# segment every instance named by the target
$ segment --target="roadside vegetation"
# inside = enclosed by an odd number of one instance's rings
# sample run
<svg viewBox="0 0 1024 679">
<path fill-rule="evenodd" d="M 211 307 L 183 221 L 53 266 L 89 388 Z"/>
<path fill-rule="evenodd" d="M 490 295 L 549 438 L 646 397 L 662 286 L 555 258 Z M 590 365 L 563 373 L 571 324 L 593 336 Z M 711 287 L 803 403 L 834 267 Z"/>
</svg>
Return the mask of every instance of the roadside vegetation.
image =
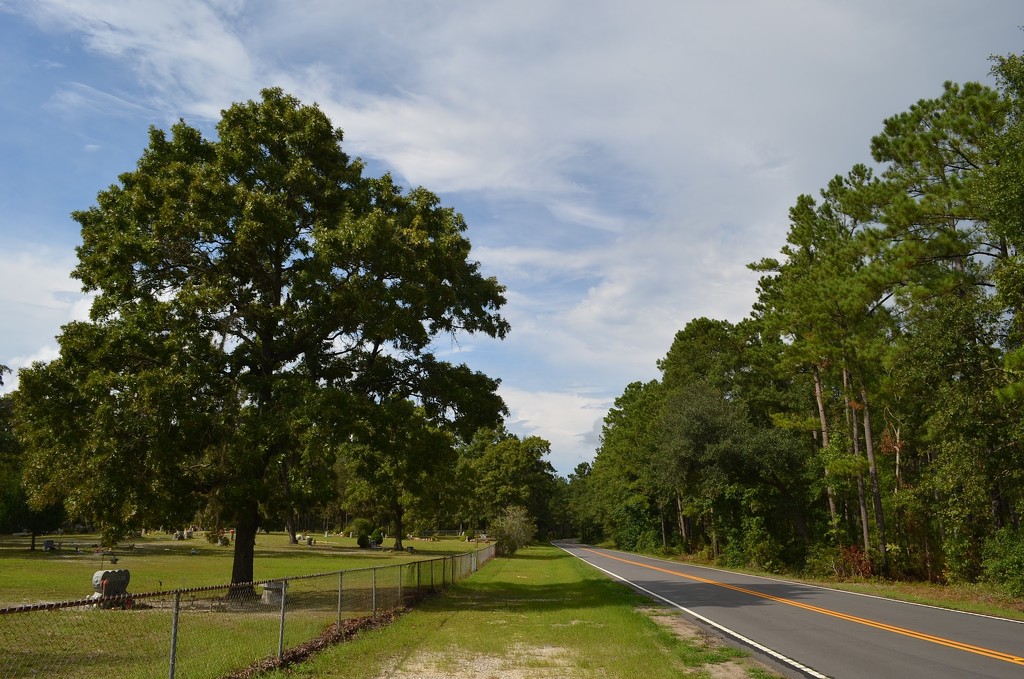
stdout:
<svg viewBox="0 0 1024 679">
<path fill-rule="evenodd" d="M 586 542 L 607 542 L 622 550 L 673 554 L 719 565 L 842 582 L 931 583 L 967 588 L 987 585 L 1007 598 L 1024 596 L 1024 261 L 1024 153 L 1024 56 L 1011 55 L 992 58 L 993 88 L 976 82 L 935 84 L 935 94 L 882 121 L 877 135 L 864 141 L 871 161 L 824 180 L 822 190 L 794 197 L 787 236 L 778 256 L 749 264 L 760 276 L 750 316 L 737 322 L 700 317 L 685 324 L 658 363 L 659 379 L 629 384 L 605 417 L 597 456 L 570 474 L 566 492 L 569 519 Z"/>
</svg>

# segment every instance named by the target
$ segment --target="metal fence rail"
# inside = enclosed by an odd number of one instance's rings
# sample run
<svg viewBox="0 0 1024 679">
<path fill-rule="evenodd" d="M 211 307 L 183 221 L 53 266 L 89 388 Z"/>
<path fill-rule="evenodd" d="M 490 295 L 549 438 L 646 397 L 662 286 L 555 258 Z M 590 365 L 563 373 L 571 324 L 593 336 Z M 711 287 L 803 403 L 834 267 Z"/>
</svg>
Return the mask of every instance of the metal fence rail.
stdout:
<svg viewBox="0 0 1024 679">
<path fill-rule="evenodd" d="M 251 583 L 126 595 L 0 609 L 0 677 L 107 677 L 132 678 L 169 677 L 206 678 L 221 677 L 315 639 L 345 620 L 372 616 L 394 609 L 427 592 L 437 591 L 470 575 L 496 555 L 493 544 L 474 552 L 392 565 L 355 569 Z"/>
</svg>

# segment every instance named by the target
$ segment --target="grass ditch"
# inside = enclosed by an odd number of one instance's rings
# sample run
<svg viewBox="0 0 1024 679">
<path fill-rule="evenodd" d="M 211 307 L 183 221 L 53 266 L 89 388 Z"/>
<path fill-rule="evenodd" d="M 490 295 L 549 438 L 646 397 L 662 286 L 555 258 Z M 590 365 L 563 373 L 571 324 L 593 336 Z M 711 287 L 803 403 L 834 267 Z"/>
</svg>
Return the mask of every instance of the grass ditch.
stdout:
<svg viewBox="0 0 1024 679">
<path fill-rule="evenodd" d="M 442 677 L 498 677 L 513 679 L 556 677 L 644 677 L 648 679 L 695 677 L 718 679 L 777 677 L 743 652 L 720 643 L 672 613 L 552 546 L 533 546 L 516 553 L 513 557 L 496 559 L 468 579 L 450 588 L 443 596 L 428 599 L 387 627 L 358 632 L 350 641 L 328 648 L 302 663 L 272 672 L 269 677 L 332 677 L 350 679 L 434 679 Z"/>
</svg>

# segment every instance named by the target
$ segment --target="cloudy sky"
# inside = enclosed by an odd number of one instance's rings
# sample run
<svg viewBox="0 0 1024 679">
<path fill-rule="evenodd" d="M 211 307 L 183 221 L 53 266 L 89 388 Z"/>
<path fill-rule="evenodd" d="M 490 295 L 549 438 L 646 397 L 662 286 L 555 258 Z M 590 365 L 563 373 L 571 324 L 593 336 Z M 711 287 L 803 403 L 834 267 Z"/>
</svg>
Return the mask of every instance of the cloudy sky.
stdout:
<svg viewBox="0 0 1024 679">
<path fill-rule="evenodd" d="M 345 150 L 365 160 L 372 175 L 389 171 L 406 186 L 424 185 L 466 216 L 475 260 L 508 287 L 509 336 L 504 342 L 461 339 L 455 358 L 500 379 L 514 433 L 539 435 L 552 442 L 552 463 L 562 475 L 594 455 L 603 414 L 630 381 L 653 379 L 675 332 L 700 315 L 738 321 L 750 312 L 756 280 L 745 264 L 777 253 L 785 238 L 787 209 L 800 193 L 813 193 L 857 162 L 869 162 L 869 142 L 884 120 L 923 98 L 939 96 L 944 80 L 989 82 L 989 55 L 1023 51 L 1024 6 L 1017 0 L 496 0 L 404 1 L 0 0 L 0 363 L 16 368 L 54 357 L 60 325 L 86 315 L 89 303 L 70 276 L 80 233 L 68 213 L 91 206 L 98 192 L 136 164 L 151 125 L 166 127 L 180 117 L 211 134 L 221 109 L 273 85 L 321 107 L 345 133 Z"/>
</svg>

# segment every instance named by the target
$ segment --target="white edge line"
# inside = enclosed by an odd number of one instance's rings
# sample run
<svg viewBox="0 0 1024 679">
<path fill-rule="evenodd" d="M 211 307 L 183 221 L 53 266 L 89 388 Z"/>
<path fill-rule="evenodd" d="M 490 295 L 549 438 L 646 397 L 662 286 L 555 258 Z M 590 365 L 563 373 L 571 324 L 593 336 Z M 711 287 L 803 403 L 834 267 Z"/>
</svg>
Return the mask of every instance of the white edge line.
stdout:
<svg viewBox="0 0 1024 679">
<path fill-rule="evenodd" d="M 748 638 L 673 601 L 641 586 L 617 574 L 600 567 L 584 558 L 559 545 L 555 545 L 573 557 L 614 578 L 622 581 L 654 598 L 658 599 L 717 629 L 730 636 L 737 639 L 782 662 L 816 679 L 831 679 L 826 675 L 822 674 L 778 652 Z"/>
</svg>

